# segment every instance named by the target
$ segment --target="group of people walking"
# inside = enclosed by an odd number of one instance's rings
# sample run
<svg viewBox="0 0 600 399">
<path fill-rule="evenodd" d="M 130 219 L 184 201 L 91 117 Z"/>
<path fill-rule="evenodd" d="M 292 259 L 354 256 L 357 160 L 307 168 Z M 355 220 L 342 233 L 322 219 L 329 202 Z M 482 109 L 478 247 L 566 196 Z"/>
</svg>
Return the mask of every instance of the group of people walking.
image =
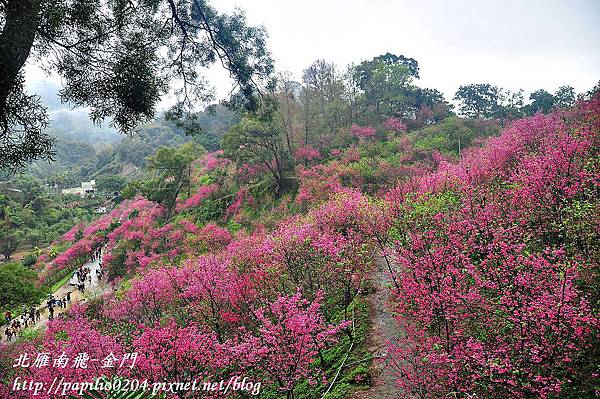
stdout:
<svg viewBox="0 0 600 399">
<path fill-rule="evenodd" d="M 49 320 L 53 320 L 55 311 L 54 308 L 59 308 L 66 309 L 68 305 L 71 301 L 71 293 L 70 291 L 66 293 L 65 297 L 61 298 L 56 298 L 52 295 L 48 295 L 48 300 L 47 298 L 46 306 L 48 310 L 49 316 Z"/>
<path fill-rule="evenodd" d="M 22 304 L 22 313 L 17 317 L 13 317 L 12 312 L 8 311 L 4 314 L 6 321 L 6 327 L 4 334 L 9 342 L 14 338 L 21 336 L 26 327 L 35 325 L 41 318 L 41 311 L 46 307 L 48 311 L 48 320 L 54 320 L 56 308 L 66 309 L 70 304 L 72 291 L 68 291 L 63 298 L 57 298 L 49 293 L 45 306 L 32 306 L 29 308 Z M 92 280 L 91 268 L 88 266 L 84 267 L 82 266 L 73 273 L 73 277 L 77 277 L 74 283 L 72 278 L 70 285 L 75 286 L 79 291 L 83 293 L 86 287 L 86 283 L 91 284 Z M 95 272 L 98 281 L 103 277 L 102 264 L 102 248 L 98 248 L 92 254 L 90 258 L 91 262 L 98 260 L 98 267 Z"/>
<path fill-rule="evenodd" d="M 55 298 L 53 295 L 49 294 L 46 302 L 46 306 L 32 306 L 29 308 L 22 304 L 22 311 L 20 315 L 16 317 L 13 317 L 12 312 L 8 311 L 5 313 L 6 327 L 4 334 L 9 342 L 14 338 L 20 337 L 25 329 L 30 326 L 34 326 L 37 322 L 41 320 L 42 315 L 41 312 L 44 307 L 48 309 L 48 319 L 53 321 L 55 313 L 55 308 L 59 308 L 66 309 L 71 300 L 71 292 L 67 292 L 63 298 Z"/>
<path fill-rule="evenodd" d="M 28 308 L 24 305 L 22 305 L 22 312 L 20 316 L 13 318 L 12 312 L 8 311 L 5 314 L 6 325 L 5 334 L 7 341 L 11 341 L 13 337 L 20 336 L 25 328 L 31 325 L 35 325 L 35 323 L 41 319 L 41 312 L 39 307 L 32 306 Z"/>
<path fill-rule="evenodd" d="M 76 283 L 72 284 L 76 286 L 81 293 L 85 293 L 85 286 L 86 282 L 91 284 L 92 280 L 92 276 L 90 267 L 80 267 L 74 272 L 73 277 L 76 277 Z M 90 258 L 91 263 L 98 260 L 98 267 L 95 272 L 96 273 L 97 281 L 101 279 L 103 274 L 102 269 L 102 249 L 98 247 L 92 254 Z"/>
<path fill-rule="evenodd" d="M 85 284 L 88 280 L 90 284 L 92 278 L 89 267 L 82 267 L 78 269 L 77 269 L 75 273 L 73 275 L 77 277 L 77 281 L 76 285 L 78 290 L 82 293 L 84 293 L 85 289 Z"/>
<path fill-rule="evenodd" d="M 91 262 L 94 262 L 95 260 L 99 260 L 101 267 L 102 257 L 102 249 L 101 247 L 96 249 L 92 252 L 91 258 Z"/>
<path fill-rule="evenodd" d="M 102 247 L 96 249 L 92 255 L 92 262 L 93 262 L 98 259 L 98 267 L 96 270 L 97 281 L 98 280 L 102 279 L 103 273 L 102 267 L 103 265 L 103 258 Z"/>
</svg>

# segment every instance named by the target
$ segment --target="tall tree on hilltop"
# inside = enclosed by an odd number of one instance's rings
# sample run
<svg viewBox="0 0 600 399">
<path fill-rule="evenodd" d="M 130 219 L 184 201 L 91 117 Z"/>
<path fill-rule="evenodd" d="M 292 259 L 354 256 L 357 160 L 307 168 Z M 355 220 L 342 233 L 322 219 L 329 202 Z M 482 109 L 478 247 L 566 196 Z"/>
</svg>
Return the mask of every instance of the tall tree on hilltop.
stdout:
<svg viewBox="0 0 600 399">
<path fill-rule="evenodd" d="M 566 109 L 572 107 L 575 103 L 576 99 L 576 95 L 573 87 L 569 86 L 561 86 L 557 91 L 554 96 L 556 100 L 556 108 Z"/>
<path fill-rule="evenodd" d="M 278 119 L 274 118 L 272 105 L 266 104 L 267 110 L 244 117 L 239 124 L 233 126 L 223 138 L 221 144 L 226 156 L 234 159 L 239 166 L 246 168 L 262 169 L 268 172 L 275 184 L 277 193 L 281 192 L 284 187 L 284 172 L 289 163 L 289 158 L 284 150 L 283 138 L 284 133 Z"/>
<path fill-rule="evenodd" d="M 573 87 L 565 85 L 560 87 L 555 93 L 554 95 L 544 89 L 540 89 L 530 94 L 531 103 L 524 107 L 527 114 L 532 115 L 539 112 L 547 114 L 558 108 L 561 109 L 566 109 L 574 105 L 576 100 L 575 92 Z"/>
<path fill-rule="evenodd" d="M 389 53 L 374 58 L 370 61 L 365 61 L 355 67 L 354 72 L 354 78 L 365 96 L 366 103 L 374 109 L 379 123 L 385 117 L 412 117 L 415 112 L 413 99 L 410 94 L 414 89 L 412 82 L 414 78 L 419 78 L 419 71 L 418 62 L 414 59 Z"/>
<path fill-rule="evenodd" d="M 537 113 L 537 112 L 548 113 L 554 108 L 556 100 L 554 96 L 550 93 L 544 89 L 540 89 L 530 94 L 529 98 L 531 102 L 528 106 L 528 113 L 531 115 Z"/>
<path fill-rule="evenodd" d="M 487 84 L 472 84 L 460 86 L 455 95 L 454 99 L 460 102 L 460 111 L 463 116 L 471 118 L 491 118 L 495 117 L 500 107 L 501 95 L 502 90 L 498 87 Z"/>
<path fill-rule="evenodd" d="M 345 106 L 343 99 L 345 88 L 342 78 L 334 64 L 323 60 L 317 60 L 304 70 L 303 75 L 303 85 L 300 98 L 305 110 L 304 114 L 305 126 L 304 145 L 308 145 L 311 138 L 310 130 L 313 130 L 319 134 L 327 132 L 332 135 L 337 133 L 338 129 L 343 125 Z"/>
</svg>

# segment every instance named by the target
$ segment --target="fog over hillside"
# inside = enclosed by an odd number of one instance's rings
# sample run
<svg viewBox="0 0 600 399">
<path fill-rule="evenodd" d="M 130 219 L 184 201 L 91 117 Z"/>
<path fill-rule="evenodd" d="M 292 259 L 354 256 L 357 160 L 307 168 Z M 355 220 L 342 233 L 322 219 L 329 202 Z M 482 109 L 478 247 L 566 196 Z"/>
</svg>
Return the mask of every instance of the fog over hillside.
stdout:
<svg viewBox="0 0 600 399">
<path fill-rule="evenodd" d="M 87 110 L 82 108 L 74 108 L 70 103 L 62 103 L 59 96 L 60 86 L 52 82 L 35 81 L 31 84 L 29 89 L 38 95 L 47 107 L 49 115 L 50 123 L 47 130 L 50 135 L 54 136 L 59 140 L 72 140 L 85 142 L 96 146 L 109 143 L 115 143 L 123 139 L 125 136 L 119 133 L 106 122 L 101 125 L 94 125 L 90 119 Z"/>
<path fill-rule="evenodd" d="M 202 131 L 192 137 L 187 135 L 173 124 L 168 122 L 160 115 L 154 121 L 140 125 L 136 131 L 129 135 L 120 133 L 106 121 L 97 126 L 90 120 L 87 108 L 74 108 L 71 104 L 61 102 L 60 93 L 61 88 L 57 83 L 50 81 L 37 81 L 29 85 L 29 90 L 39 95 L 43 103 L 47 106 L 50 123 L 45 131 L 55 139 L 53 163 L 42 160 L 34 161 L 29 167 L 28 172 L 45 181 L 55 181 L 58 175 L 63 185 L 76 185 L 82 180 L 101 177 L 105 175 L 119 174 L 129 177 L 136 174 L 145 164 L 147 156 L 151 155 L 159 146 L 176 146 L 192 140 L 200 143 L 208 150 L 217 150 L 220 137 L 238 120 L 234 113 L 222 106 L 213 106 L 198 115 L 198 124 Z"/>
</svg>

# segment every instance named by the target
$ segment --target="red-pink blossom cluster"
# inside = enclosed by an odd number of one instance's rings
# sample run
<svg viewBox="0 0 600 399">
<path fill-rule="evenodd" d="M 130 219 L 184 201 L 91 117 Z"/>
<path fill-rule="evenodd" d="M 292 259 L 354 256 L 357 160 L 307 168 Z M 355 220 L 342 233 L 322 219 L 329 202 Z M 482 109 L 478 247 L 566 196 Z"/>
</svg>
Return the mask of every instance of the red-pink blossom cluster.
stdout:
<svg viewBox="0 0 600 399">
<path fill-rule="evenodd" d="M 353 124 L 350 129 L 351 134 L 356 137 L 361 138 L 367 138 L 374 137 L 376 133 L 376 130 L 372 127 L 362 127 L 358 125 L 354 124 Z"/>
<path fill-rule="evenodd" d="M 309 162 L 317 160 L 321 158 L 320 152 L 311 145 L 305 145 L 305 146 L 298 148 L 294 154 L 294 159 L 298 162 Z"/>
<path fill-rule="evenodd" d="M 225 214 L 226 217 L 231 217 L 239 212 L 245 204 L 246 205 L 251 206 L 254 202 L 254 198 L 246 187 L 241 187 L 238 191 L 235 196 L 235 198 L 231 204 L 227 208 Z"/>
<path fill-rule="evenodd" d="M 109 227 L 117 225 L 129 215 L 134 212 L 147 211 L 152 209 L 156 209 L 156 204 L 141 197 L 136 197 L 135 199 L 123 201 L 120 205 L 107 214 L 92 222 L 89 226 L 84 228 L 81 224 L 74 227 L 67 233 L 62 238 L 69 241 L 75 240 L 75 235 L 77 231 L 82 231 L 82 237 L 61 253 L 58 254 L 55 258 L 44 264 L 40 263 L 49 260 L 45 257 L 39 260 L 40 264 L 38 266 L 41 272 L 39 276 L 39 283 L 43 284 L 57 274 L 67 269 L 72 270 L 80 266 L 87 261 L 94 250 L 103 244 L 105 238 L 104 234 L 108 233 Z"/>
<path fill-rule="evenodd" d="M 277 392 L 292 393 L 301 381 L 323 382 L 323 371 L 314 365 L 315 359 L 322 356 L 321 352 L 335 343 L 341 330 L 348 333 L 349 322 L 344 320 L 332 323 L 326 321 L 341 310 L 346 314 L 351 301 L 361 290 L 369 268 L 373 245 L 370 235 L 385 229 L 384 213 L 366 197 L 353 190 L 340 190 L 328 202 L 302 216 L 288 218 L 270 232 L 257 227 L 252 233 L 241 233 L 234 239 L 228 231 L 211 222 L 201 228 L 189 220 L 182 219 L 175 223 L 160 224 L 161 207 L 156 206 L 131 215 L 109 234 L 106 259 L 110 274 L 117 276 L 115 265 L 125 259 L 125 267 L 140 273 L 130 280 L 130 288 L 114 294 L 106 294 L 101 303 L 71 313 L 68 320 L 55 324 L 37 345 L 47 351 L 60 350 L 69 344 L 75 351 L 96 339 L 91 351 L 104 347 L 117 353 L 138 352 L 138 366 L 128 371 L 127 376 L 145 378 L 152 382 L 175 379 L 184 381 L 196 377 L 218 379 L 244 375 L 272 385 Z M 60 372 L 50 368 L 43 372 L 33 371 L 33 377 L 49 382 Z M 192 243 L 207 246 L 209 252 L 198 255 L 186 247 Z M 90 377 L 87 373 L 67 375 L 67 381 L 79 381 Z M 174 260 L 183 249 L 189 258 L 178 263 Z M 78 333 L 58 333 L 67 324 Z M 113 325 L 124 326 L 114 330 Z"/>
<path fill-rule="evenodd" d="M 200 205 L 202 201 L 210 197 L 210 195 L 218 191 L 219 187 L 217 184 L 209 184 L 211 185 L 203 186 L 199 187 L 196 193 L 191 196 L 184 201 L 180 201 L 179 199 L 175 210 L 179 211 Z"/>
<path fill-rule="evenodd" d="M 18 345 L 21 351 L 43 350 L 53 354 L 87 352 L 97 358 L 134 351 L 139 354 L 138 366 L 118 374 L 147 380 L 188 382 L 195 378 L 218 380 L 241 375 L 270 384 L 266 396 L 286 395 L 293 398 L 300 383 L 323 383 L 323 351 L 329 349 L 343 332 L 352 340 L 349 314 L 353 301 L 364 292 L 376 249 L 382 251 L 392 271 L 390 306 L 397 322 L 398 338 L 388 346 L 388 363 L 395 370 L 402 397 L 476 397 L 509 398 L 593 397 L 597 384 L 598 298 L 600 219 L 598 212 L 600 177 L 600 96 L 572 111 L 518 120 L 481 148 L 467 150 L 456 164 L 437 153 L 426 154 L 412 147 L 408 138 L 396 141 L 399 164 L 361 157 L 356 147 L 345 151 L 343 158 L 309 168 L 299 166 L 300 187 L 297 200 L 307 212 L 287 217 L 268 229 L 260 222 L 233 235 L 215 221 L 202 225 L 190 211 L 165 222 L 162 206 L 140 199 L 127 204 L 116 214 L 91 224 L 82 238 L 52 262 L 59 268 L 88 253 L 116 219 L 116 227 L 109 233 L 105 259 L 110 279 L 129 278 L 119 290 L 68 312 L 66 320 L 53 321 L 39 339 Z M 0 395 L 10 394 L 3 383 L 21 375 L 50 384 L 58 375 L 73 383 L 111 372 L 93 368 L 65 372 L 53 368 L 5 371 L 0 366 Z M 374 186 L 385 187 L 385 179 L 399 183 L 383 200 L 373 200 L 359 190 Z M 217 185 L 204 186 L 185 202 L 178 202 L 179 210 L 196 206 L 217 190 Z M 238 213 L 248 199 L 248 189 L 240 189 L 227 214 Z M 352 126 L 361 130 L 359 137 L 374 137 L 375 129 Z"/>
<path fill-rule="evenodd" d="M 235 259 L 237 252 L 233 250 L 214 255 L 208 254 L 194 260 L 186 261 L 182 267 L 166 266 L 149 270 L 142 278 L 134 281 L 122 300 L 112 299 L 105 309 L 107 316 L 116 321 L 134 320 L 141 332 L 134 339 L 133 346 L 141 355 L 139 373 L 145 377 L 154 380 L 173 378 L 180 373 L 187 375 L 227 379 L 229 373 L 240 373 L 264 382 L 274 382 L 284 392 L 292 391 L 297 382 L 305 378 L 313 378 L 314 371 L 310 366 L 319 350 L 335 342 L 337 333 L 348 326 L 347 322 L 330 325 L 324 321 L 321 308 L 323 297 L 319 294 L 309 301 L 298 291 L 292 295 L 277 295 L 271 300 L 262 287 L 272 287 L 263 279 L 268 278 L 263 269 L 248 268 L 241 270 L 235 267 L 241 259 Z M 244 241 L 258 246 L 255 251 L 266 251 L 264 236 L 256 241 Z M 247 249 L 241 256 L 249 256 Z"/>
<path fill-rule="evenodd" d="M 325 165 L 320 164 L 310 168 L 306 168 L 300 167 L 296 169 L 301 182 L 299 192 L 296 201 L 302 205 L 316 204 L 325 201 L 332 194 L 342 187 L 341 180 L 341 176 L 348 172 L 348 169 L 338 163 L 332 162 Z"/>
<path fill-rule="evenodd" d="M 600 169 L 597 159 L 600 140 L 599 101 L 593 113 L 588 111 L 570 121 L 560 114 L 538 115 L 517 121 L 482 148 L 470 150 L 457 165 L 442 160 L 436 172 L 400 186 L 389 198 L 398 218 L 394 232 L 395 286 L 393 302 L 402 334 L 390 350 L 400 387 L 407 397 L 418 393 L 425 396 L 469 395 L 490 397 L 545 398 L 566 395 L 572 384 L 581 386 L 593 378 L 593 369 L 584 366 L 592 356 L 600 324 L 588 284 L 598 277 L 598 247 L 591 242 L 598 239 L 598 213 L 587 209 L 597 206 Z"/>
<path fill-rule="evenodd" d="M 245 164 L 239 167 L 237 171 L 237 175 L 238 179 L 242 182 L 248 182 L 256 177 L 268 172 L 267 166 L 263 164 L 255 164 L 251 165 L 249 164 Z"/>
<path fill-rule="evenodd" d="M 222 150 L 212 152 L 208 153 L 201 158 L 197 163 L 201 168 L 199 173 L 204 174 L 209 173 L 219 168 L 223 168 L 232 162 L 227 158 L 225 158 Z"/>
<path fill-rule="evenodd" d="M 83 230 L 84 224 L 80 223 L 75 225 L 61 237 L 63 241 L 67 241 L 70 242 L 75 241 L 77 233 Z"/>
<path fill-rule="evenodd" d="M 385 128 L 395 132 L 405 132 L 407 129 L 406 125 L 399 119 L 397 118 L 389 118 L 384 122 L 384 126 Z"/>
<path fill-rule="evenodd" d="M 227 246 L 232 240 L 232 236 L 230 232 L 225 228 L 221 227 L 216 224 L 211 222 L 207 224 L 197 233 L 195 238 L 203 242 L 207 246 L 209 250 L 216 250 L 221 249 Z"/>
<path fill-rule="evenodd" d="M 95 237 L 89 238 L 85 237 L 75 242 L 72 246 L 71 246 L 61 253 L 49 263 L 46 264 L 44 270 L 39 275 L 39 283 L 42 284 L 46 283 L 50 277 L 66 269 L 72 270 L 83 264 L 87 261 L 94 248 L 98 246 L 101 240 L 99 237 Z"/>
</svg>

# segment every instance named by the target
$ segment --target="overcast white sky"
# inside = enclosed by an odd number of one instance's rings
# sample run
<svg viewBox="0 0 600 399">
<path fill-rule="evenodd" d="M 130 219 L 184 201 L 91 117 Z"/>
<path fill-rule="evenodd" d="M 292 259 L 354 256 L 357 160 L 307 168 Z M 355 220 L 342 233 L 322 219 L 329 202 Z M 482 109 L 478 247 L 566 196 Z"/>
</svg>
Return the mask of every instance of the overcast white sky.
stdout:
<svg viewBox="0 0 600 399">
<path fill-rule="evenodd" d="M 332 61 L 341 67 L 388 52 L 415 58 L 419 62 L 421 78 L 418 85 L 440 89 L 450 100 L 460 84 L 487 82 L 512 90 L 523 88 L 528 93 L 541 87 L 554 92 L 560 85 L 569 84 L 579 92 L 590 90 L 600 78 L 600 0 L 370 0 L 212 0 L 211 4 L 222 11 L 239 7 L 246 11 L 250 24 L 263 24 L 269 32 L 269 46 L 278 69 L 290 70 L 299 79 L 303 70 L 314 60 L 322 58 Z M 230 91 L 230 85 L 222 72 L 212 71 L 208 74 L 216 85 L 220 96 Z"/>
</svg>

